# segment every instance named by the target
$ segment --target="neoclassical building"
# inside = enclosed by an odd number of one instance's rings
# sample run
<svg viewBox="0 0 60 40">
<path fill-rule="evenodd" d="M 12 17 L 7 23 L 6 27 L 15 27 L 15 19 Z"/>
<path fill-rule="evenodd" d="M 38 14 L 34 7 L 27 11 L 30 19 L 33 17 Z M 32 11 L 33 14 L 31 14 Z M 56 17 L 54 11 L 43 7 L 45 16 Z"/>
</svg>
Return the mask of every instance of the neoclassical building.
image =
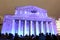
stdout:
<svg viewBox="0 0 60 40">
<path fill-rule="evenodd" d="M 29 35 L 33 35 L 31 34 L 38 35 L 40 34 L 38 33 L 42 33 L 47 34 L 45 33 L 57 34 L 57 31 L 56 26 L 55 19 L 48 17 L 47 12 L 46 10 L 35 6 L 26 6 L 22 7 L 17 7 L 15 10 L 15 14 L 13 15 L 7 15 L 4 17 L 3 24 L 2 28 L 1 33 L 5 33 L 3 34 L 8 33 L 12 33 L 13 34 L 18 33 L 18 35 L 24 35 L 22 36 Z"/>
</svg>

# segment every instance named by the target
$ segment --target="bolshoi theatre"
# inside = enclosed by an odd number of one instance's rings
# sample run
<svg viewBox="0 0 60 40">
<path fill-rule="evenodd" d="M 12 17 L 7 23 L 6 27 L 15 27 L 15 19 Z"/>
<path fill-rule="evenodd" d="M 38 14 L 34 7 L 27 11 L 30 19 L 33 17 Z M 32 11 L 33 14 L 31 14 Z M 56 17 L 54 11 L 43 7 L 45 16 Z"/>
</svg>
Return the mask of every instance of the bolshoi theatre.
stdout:
<svg viewBox="0 0 60 40">
<path fill-rule="evenodd" d="M 23 7 L 19 7 L 15 8 L 15 12 L 14 15 L 5 15 L 4 17 L 3 24 L 1 32 L 2 33 L 6 34 L 4 33 L 10 33 L 14 34 L 17 33 L 19 35 L 24 35 L 22 36 L 29 35 L 33 35 L 31 34 L 35 35 L 39 35 L 39 33 L 47 34 L 45 33 L 57 34 L 56 24 L 55 19 L 54 19 L 50 17 L 48 17 L 47 12 L 47 10 L 34 6 L 21 6 Z"/>
</svg>

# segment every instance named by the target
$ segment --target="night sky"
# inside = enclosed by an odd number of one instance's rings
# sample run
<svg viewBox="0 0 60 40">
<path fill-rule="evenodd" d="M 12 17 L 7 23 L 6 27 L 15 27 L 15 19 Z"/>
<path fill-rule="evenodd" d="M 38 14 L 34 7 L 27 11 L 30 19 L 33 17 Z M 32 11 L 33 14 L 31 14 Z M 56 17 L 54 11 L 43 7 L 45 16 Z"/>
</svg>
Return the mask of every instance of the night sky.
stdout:
<svg viewBox="0 0 60 40">
<path fill-rule="evenodd" d="M 41 8 L 46 9 L 48 12 L 48 16 L 52 17 L 57 19 L 58 18 L 60 17 L 60 0 L 0 0 L 0 16 L 2 16 L 2 17 L 7 14 L 14 14 L 15 8 L 18 6 L 25 6 L 30 5 L 37 6 Z"/>
</svg>

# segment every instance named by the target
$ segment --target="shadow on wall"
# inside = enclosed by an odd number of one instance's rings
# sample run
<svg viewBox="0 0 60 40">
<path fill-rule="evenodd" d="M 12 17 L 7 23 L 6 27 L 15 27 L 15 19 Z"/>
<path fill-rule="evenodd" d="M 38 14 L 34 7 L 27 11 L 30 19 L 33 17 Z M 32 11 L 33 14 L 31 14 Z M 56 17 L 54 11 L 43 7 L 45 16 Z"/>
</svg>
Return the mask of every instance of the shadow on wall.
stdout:
<svg viewBox="0 0 60 40">
<path fill-rule="evenodd" d="M 3 20 L 3 18 L 4 17 L 0 16 L 0 32 L 1 32 Z"/>
</svg>

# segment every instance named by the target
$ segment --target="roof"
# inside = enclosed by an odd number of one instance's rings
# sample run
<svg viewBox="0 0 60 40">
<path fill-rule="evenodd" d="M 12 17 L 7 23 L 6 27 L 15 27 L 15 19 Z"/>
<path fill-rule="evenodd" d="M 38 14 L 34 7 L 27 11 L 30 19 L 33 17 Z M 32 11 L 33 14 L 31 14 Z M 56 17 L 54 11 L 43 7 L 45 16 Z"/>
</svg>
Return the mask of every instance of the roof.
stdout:
<svg viewBox="0 0 60 40">
<path fill-rule="evenodd" d="M 20 7 L 16 7 L 16 10 L 20 10 L 31 11 L 33 10 L 41 12 L 48 12 L 46 10 L 35 6 L 24 6 Z"/>
</svg>

